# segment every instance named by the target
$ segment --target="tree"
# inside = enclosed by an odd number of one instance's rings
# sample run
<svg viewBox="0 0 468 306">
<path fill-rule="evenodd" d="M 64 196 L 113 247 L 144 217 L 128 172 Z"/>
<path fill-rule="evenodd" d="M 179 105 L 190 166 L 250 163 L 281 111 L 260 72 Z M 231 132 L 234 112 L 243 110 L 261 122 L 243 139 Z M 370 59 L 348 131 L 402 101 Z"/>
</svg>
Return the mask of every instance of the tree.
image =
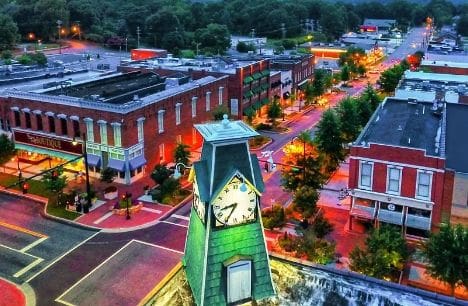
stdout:
<svg viewBox="0 0 468 306">
<path fill-rule="evenodd" d="M 162 164 L 158 164 L 158 166 L 157 164 L 152 172 L 151 172 L 150 176 L 158 185 L 162 185 L 164 181 L 168 179 L 171 175 L 172 174 L 171 170 L 166 167 L 166 165 Z"/>
<path fill-rule="evenodd" d="M 18 32 L 18 28 L 16 24 L 10 16 L 2 14 L 0 14 L 0 51 L 3 50 L 8 50 L 13 48 L 17 42 L 19 38 Z"/>
<path fill-rule="evenodd" d="M 311 226 L 313 230 L 318 238 L 322 238 L 326 236 L 328 234 L 333 231 L 333 226 L 325 217 L 323 211 L 320 210 L 314 217 Z"/>
<path fill-rule="evenodd" d="M 190 164 L 189 163 L 189 160 L 191 156 L 191 152 L 189 151 L 190 147 L 191 146 L 182 143 L 178 143 L 174 151 L 174 159 L 175 163 L 182 163 L 186 165 Z"/>
<path fill-rule="evenodd" d="M 311 95 L 314 99 L 315 98 L 319 97 L 324 94 L 325 90 L 325 79 L 327 75 L 327 73 L 322 69 L 317 69 L 314 74 L 314 78 L 311 85 Z"/>
<path fill-rule="evenodd" d="M 367 70 L 365 66 L 361 64 L 357 66 L 357 72 L 360 76 L 364 76 L 366 74 Z"/>
<path fill-rule="evenodd" d="M 160 187 L 160 190 L 162 195 L 162 199 L 163 203 L 165 203 L 170 202 L 165 199 L 167 197 L 173 198 L 180 188 L 180 184 L 179 180 L 176 179 L 171 177 L 169 177 L 163 181 Z"/>
<path fill-rule="evenodd" d="M 333 170 L 344 157 L 342 147 L 343 140 L 341 136 L 341 130 L 340 123 L 335 111 L 330 108 L 323 113 L 321 118 L 316 127 L 315 140 L 313 141 L 317 144 L 317 148 L 321 153 L 325 154 L 328 160 L 328 170 Z"/>
<path fill-rule="evenodd" d="M 117 175 L 117 172 L 113 169 L 109 167 L 103 168 L 100 174 L 100 179 L 102 182 L 111 183 L 112 183 Z"/>
<path fill-rule="evenodd" d="M 319 198 L 319 194 L 316 189 L 306 185 L 300 187 L 295 191 L 294 196 L 294 208 L 301 213 L 302 217 L 306 219 L 311 217 L 316 211 L 316 204 Z"/>
<path fill-rule="evenodd" d="M 263 211 L 262 212 L 262 219 L 264 227 L 269 229 L 271 230 L 275 228 L 281 227 L 284 225 L 286 221 L 284 208 L 280 205 L 277 204 L 273 205 L 271 209 L 267 209 Z"/>
<path fill-rule="evenodd" d="M 297 245 L 296 250 L 298 256 L 306 256 L 308 260 L 321 264 L 326 264 L 330 263 L 333 259 L 335 254 L 335 243 L 331 243 L 324 239 L 319 239 L 313 229 L 309 227 L 301 232 L 301 236 L 297 238 Z"/>
<path fill-rule="evenodd" d="M 302 186 L 309 186 L 315 189 L 319 189 L 322 185 L 324 180 L 323 176 L 321 172 L 322 162 L 321 156 L 314 157 L 309 155 L 304 159 L 301 154 L 296 155 L 294 160 L 290 162 L 291 166 L 289 167 L 285 166 L 282 171 L 281 182 L 282 185 L 285 189 L 293 192 Z"/>
<path fill-rule="evenodd" d="M 9 161 L 15 154 L 15 147 L 13 141 L 10 140 L 5 134 L 1 134 L 0 137 L 0 164 L 3 164 Z"/>
<path fill-rule="evenodd" d="M 49 39 L 58 38 L 57 27 L 57 20 L 61 20 L 64 27 L 68 23 L 69 17 L 69 12 L 67 6 L 66 0 L 37 0 L 39 1 L 34 1 L 33 16 L 32 20 L 34 28 L 30 30 L 36 33 L 36 37 L 41 37 L 44 39 Z"/>
<path fill-rule="evenodd" d="M 44 184 L 46 189 L 52 194 L 56 194 L 60 196 L 63 192 L 63 189 L 66 187 L 67 183 L 67 178 L 63 173 L 63 169 L 64 168 L 60 167 L 50 171 L 48 171 L 43 174 L 41 180 Z"/>
<path fill-rule="evenodd" d="M 385 92 L 389 93 L 393 92 L 398 84 L 399 80 L 400 82 L 401 75 L 398 70 L 394 68 L 392 68 L 385 70 L 381 75 L 379 81 L 381 87 Z"/>
<path fill-rule="evenodd" d="M 468 36 L 468 13 L 466 13 L 461 15 L 457 23 L 457 31 L 460 35 L 464 36 Z"/>
<path fill-rule="evenodd" d="M 368 83 L 366 88 L 361 96 L 361 98 L 369 103 L 372 112 L 376 109 L 382 100 L 375 90 L 372 86 L 372 85 Z"/>
<path fill-rule="evenodd" d="M 272 102 L 269 104 L 268 109 L 268 114 L 267 112 L 268 117 L 272 122 L 273 126 L 276 126 L 276 119 L 280 118 L 282 114 L 282 109 L 278 98 L 274 98 Z"/>
<path fill-rule="evenodd" d="M 163 37 L 161 42 L 161 46 L 176 56 L 177 56 L 179 51 L 185 47 L 185 43 L 184 38 L 181 32 L 177 31 L 173 31 L 173 32 L 166 33 Z"/>
<path fill-rule="evenodd" d="M 255 51 L 255 47 L 254 45 L 250 43 L 248 44 L 242 41 L 241 41 L 237 44 L 236 49 L 237 51 L 241 53 L 246 53 L 250 51 Z"/>
<path fill-rule="evenodd" d="M 327 4 L 325 9 L 323 9 L 322 14 L 320 20 L 320 24 L 324 33 L 332 40 L 338 39 L 344 32 L 346 25 L 344 17 L 346 14 L 340 5 Z"/>
<path fill-rule="evenodd" d="M 213 109 L 212 114 L 213 120 L 217 121 L 222 120 L 224 115 L 227 114 L 229 114 L 229 112 L 228 108 L 224 105 L 220 105 Z"/>
<path fill-rule="evenodd" d="M 452 226 L 449 224 L 442 224 L 439 233 L 432 233 L 423 248 L 423 252 L 429 262 L 428 271 L 431 276 L 446 283 L 450 286 L 452 296 L 456 287 L 462 285 L 468 288 L 468 229 L 460 225 Z"/>
<path fill-rule="evenodd" d="M 362 273 L 366 275 L 378 278 L 385 279 L 397 280 L 399 276 L 398 272 L 403 269 L 409 254 L 406 245 L 406 243 L 399 230 L 389 225 L 384 225 L 377 229 L 374 229 L 366 240 L 364 250 L 357 246 L 350 254 L 350 261 L 351 259 L 350 269 L 354 271 Z"/>
<path fill-rule="evenodd" d="M 158 46 L 162 44 L 163 39 L 167 33 L 170 33 L 175 31 L 181 27 L 179 19 L 172 7 L 164 6 L 155 13 L 151 15 L 147 18 L 145 23 L 146 31 L 149 43 L 155 46 Z"/>
<path fill-rule="evenodd" d="M 356 99 L 356 107 L 358 115 L 359 121 L 360 126 L 363 127 L 366 125 L 372 115 L 372 108 L 368 100 L 364 99 L 361 95 L 360 97 Z"/>
<path fill-rule="evenodd" d="M 342 81 L 346 83 L 346 82 L 350 80 L 350 72 L 351 74 L 350 67 L 348 65 L 344 65 L 341 69 L 340 77 Z"/>
<path fill-rule="evenodd" d="M 208 24 L 206 28 L 202 28 L 195 31 L 195 40 L 199 42 L 203 46 L 205 50 L 214 54 L 223 54 L 230 46 L 230 34 L 226 25 L 212 23 Z"/>
<path fill-rule="evenodd" d="M 349 97 L 347 97 L 340 102 L 337 110 L 338 116 L 340 123 L 342 137 L 343 141 L 347 143 L 353 141 L 359 133 L 360 124 L 359 115 L 356 106 L 355 100 Z"/>
<path fill-rule="evenodd" d="M 48 61 L 46 56 L 41 52 L 36 52 L 32 54 L 30 54 L 31 59 L 37 64 L 40 66 L 46 66 Z"/>
</svg>

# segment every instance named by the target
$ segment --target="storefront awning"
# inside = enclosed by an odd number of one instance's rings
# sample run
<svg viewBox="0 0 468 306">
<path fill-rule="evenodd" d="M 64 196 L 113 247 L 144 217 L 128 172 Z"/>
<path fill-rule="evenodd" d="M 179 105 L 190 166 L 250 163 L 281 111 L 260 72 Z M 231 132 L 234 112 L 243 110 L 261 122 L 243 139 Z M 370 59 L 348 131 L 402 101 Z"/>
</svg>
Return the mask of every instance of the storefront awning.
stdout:
<svg viewBox="0 0 468 306">
<path fill-rule="evenodd" d="M 252 76 L 248 76 L 244 78 L 243 83 L 246 84 L 247 84 L 253 81 L 254 80 Z"/>
<path fill-rule="evenodd" d="M 112 159 L 109 159 L 107 167 L 108 167 L 121 172 L 125 170 L 125 161 Z"/>
<path fill-rule="evenodd" d="M 253 74 L 253 78 L 254 80 L 258 80 L 258 79 L 262 78 L 262 74 L 258 72 Z"/>
<path fill-rule="evenodd" d="M 269 88 L 269 84 L 266 83 L 261 85 L 262 90 L 267 90 Z"/>
<path fill-rule="evenodd" d="M 269 103 L 269 99 L 267 98 L 265 98 L 260 101 L 262 105 L 270 104 Z"/>
<path fill-rule="evenodd" d="M 147 162 L 143 155 L 140 155 L 135 158 L 129 161 L 130 169 L 133 170 L 137 169 L 137 168 L 142 166 L 146 164 Z"/>
<path fill-rule="evenodd" d="M 245 92 L 243 96 L 244 96 L 245 99 L 247 99 L 253 96 L 253 92 L 249 90 L 250 91 Z"/>
<path fill-rule="evenodd" d="M 254 109 L 255 110 L 259 110 L 262 106 L 261 102 L 259 101 L 255 103 L 252 105 L 253 110 Z"/>
<path fill-rule="evenodd" d="M 262 89 L 260 88 L 262 87 L 257 87 L 253 89 L 252 90 L 254 94 L 256 94 L 260 93 Z"/>
<path fill-rule="evenodd" d="M 99 167 L 101 163 L 101 157 L 97 155 L 91 154 L 87 154 L 87 159 L 88 165 L 95 167 Z"/>
<path fill-rule="evenodd" d="M 305 89 L 305 88 L 307 85 L 309 81 L 309 79 L 305 79 L 307 80 L 304 80 L 299 83 L 298 84 L 298 88 L 301 90 Z"/>
<path fill-rule="evenodd" d="M 265 71 L 264 69 L 261 73 L 263 76 L 267 76 L 271 73 L 270 72 L 267 68 Z"/>
<path fill-rule="evenodd" d="M 72 160 L 77 158 L 81 156 L 80 155 L 76 155 L 70 154 L 64 152 L 52 150 L 47 149 L 33 146 L 20 143 L 16 142 L 15 145 L 15 149 L 22 150 L 35 153 L 46 155 L 63 159 L 68 160 Z"/>
</svg>

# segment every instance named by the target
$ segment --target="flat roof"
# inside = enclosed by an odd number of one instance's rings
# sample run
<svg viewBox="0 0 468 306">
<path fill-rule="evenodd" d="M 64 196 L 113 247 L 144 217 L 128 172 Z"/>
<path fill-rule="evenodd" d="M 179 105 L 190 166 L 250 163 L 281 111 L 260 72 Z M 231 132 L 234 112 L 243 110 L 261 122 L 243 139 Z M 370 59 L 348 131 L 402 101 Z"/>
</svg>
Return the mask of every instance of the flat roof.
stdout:
<svg viewBox="0 0 468 306">
<path fill-rule="evenodd" d="M 427 155 L 436 156 L 440 156 L 439 146 L 441 137 L 442 117 L 441 113 L 436 113 L 431 109 L 433 104 L 428 102 L 422 102 L 410 103 L 406 100 L 393 98 L 386 98 L 384 102 L 379 106 L 355 143 L 357 145 L 366 145 L 370 143 L 382 144 L 412 148 L 425 150 Z"/>
<path fill-rule="evenodd" d="M 462 104 L 447 104 L 446 137 L 446 167 L 462 173 L 468 173 L 468 160 L 467 156 L 468 152 L 468 142 L 466 136 L 466 131 L 468 131 L 468 105 Z"/>
<path fill-rule="evenodd" d="M 432 81 L 450 82 L 461 83 L 467 83 L 468 85 L 468 75 L 456 75 L 448 74 L 434 73 L 430 73 L 419 71 L 411 71 L 407 70 L 404 74 L 404 79 L 415 79 L 425 81 L 423 80 Z"/>
<path fill-rule="evenodd" d="M 421 62 L 421 66 L 432 66 L 443 67 L 464 68 L 468 68 L 468 61 L 466 62 L 456 62 L 452 61 L 436 60 L 424 60 Z"/>
<path fill-rule="evenodd" d="M 448 54 L 433 53 L 429 51 L 425 55 L 426 60 L 431 61 L 447 61 L 461 63 L 468 63 L 468 54 L 464 53 L 458 53 L 452 52 Z"/>
<path fill-rule="evenodd" d="M 367 25 L 384 26 L 390 26 L 396 23 L 396 20 L 392 19 L 379 19 L 365 18 L 363 24 L 363 25 Z"/>
</svg>

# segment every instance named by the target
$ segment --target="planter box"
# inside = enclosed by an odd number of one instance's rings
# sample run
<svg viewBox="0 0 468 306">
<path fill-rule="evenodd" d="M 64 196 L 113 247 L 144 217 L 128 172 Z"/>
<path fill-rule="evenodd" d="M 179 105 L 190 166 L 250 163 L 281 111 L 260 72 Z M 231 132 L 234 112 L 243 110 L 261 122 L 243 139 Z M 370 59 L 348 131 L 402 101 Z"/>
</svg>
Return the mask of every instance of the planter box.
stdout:
<svg viewBox="0 0 468 306">
<path fill-rule="evenodd" d="M 133 214 L 138 212 L 143 208 L 143 204 L 137 204 L 139 205 L 134 205 L 131 207 L 129 209 L 130 214 Z M 120 215 L 126 215 L 126 208 L 123 208 L 119 209 L 112 209 L 113 214 Z"/>
<path fill-rule="evenodd" d="M 118 196 L 118 191 L 113 192 L 105 193 L 104 194 L 104 198 L 108 200 L 112 200 L 117 198 Z"/>
</svg>

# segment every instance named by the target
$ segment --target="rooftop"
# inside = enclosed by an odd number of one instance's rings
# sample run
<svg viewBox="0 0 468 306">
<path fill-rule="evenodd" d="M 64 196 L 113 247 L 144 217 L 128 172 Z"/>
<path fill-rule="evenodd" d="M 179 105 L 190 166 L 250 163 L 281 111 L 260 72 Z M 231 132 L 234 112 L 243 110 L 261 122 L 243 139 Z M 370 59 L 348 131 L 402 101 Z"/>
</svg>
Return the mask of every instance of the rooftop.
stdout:
<svg viewBox="0 0 468 306">
<path fill-rule="evenodd" d="M 462 63 L 468 63 L 468 54 L 464 53 L 456 53 L 452 52 L 448 54 L 436 53 L 431 52 L 427 52 L 425 56 L 426 60 L 431 61 L 442 61 Z"/>
<path fill-rule="evenodd" d="M 407 70 L 404 74 L 404 79 L 409 80 L 418 80 L 423 81 L 425 80 L 433 82 L 435 81 L 460 84 L 468 84 L 468 75 L 458 75 L 448 74 L 434 73 L 430 73 L 419 71 L 411 71 Z"/>
<path fill-rule="evenodd" d="M 391 26 L 395 24 L 396 22 L 396 20 L 392 19 L 374 19 L 366 18 L 363 23 L 363 25 L 367 25 L 382 26 Z"/>
<path fill-rule="evenodd" d="M 392 98 L 386 98 L 385 100 L 374 113 L 367 125 L 356 141 L 356 145 L 366 145 L 369 143 L 374 143 L 405 147 L 425 150 L 427 155 L 437 156 L 441 156 L 440 150 L 442 118 L 442 113 L 438 110 L 433 110 L 433 103 L 425 102 L 418 102 Z"/>
<path fill-rule="evenodd" d="M 195 127 L 200 133 L 203 136 L 204 140 L 209 142 L 226 140 L 233 139 L 242 139 L 253 137 L 259 135 L 255 130 L 241 121 L 230 121 L 227 119 L 227 115 L 223 115 L 224 119 L 222 121 L 205 123 L 206 124 L 196 124 Z"/>
<path fill-rule="evenodd" d="M 452 61 L 436 60 L 424 60 L 421 62 L 421 66 L 432 66 L 443 67 L 441 66 L 456 68 L 468 68 L 468 61 L 466 62 L 456 62 Z"/>
<path fill-rule="evenodd" d="M 460 104 L 447 104 L 446 137 L 446 167 L 453 169 L 458 172 L 468 173 L 468 158 L 466 157 L 468 152 L 468 141 L 466 141 L 466 131 L 468 131 L 468 105 Z"/>
</svg>

